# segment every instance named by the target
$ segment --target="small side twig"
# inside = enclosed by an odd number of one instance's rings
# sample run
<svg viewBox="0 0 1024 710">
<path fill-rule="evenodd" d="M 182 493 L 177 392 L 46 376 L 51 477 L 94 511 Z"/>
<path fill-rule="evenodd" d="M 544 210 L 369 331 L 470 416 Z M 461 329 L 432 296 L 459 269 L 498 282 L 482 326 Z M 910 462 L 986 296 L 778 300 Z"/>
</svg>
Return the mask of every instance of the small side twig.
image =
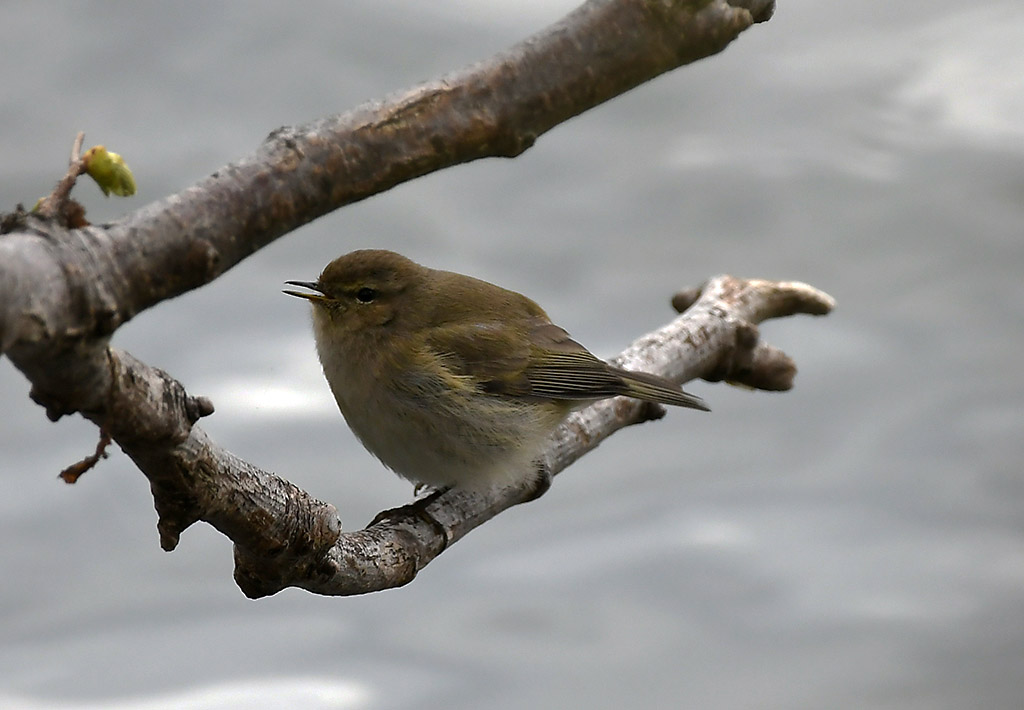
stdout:
<svg viewBox="0 0 1024 710">
<path fill-rule="evenodd" d="M 108 457 L 110 455 L 106 452 L 106 448 L 111 442 L 111 436 L 105 429 L 101 428 L 100 433 L 100 438 L 94 453 L 75 463 L 61 471 L 59 476 L 65 483 L 72 484 L 76 483 L 80 476 L 95 466 L 100 460 Z"/>
<path fill-rule="evenodd" d="M 82 159 L 81 150 L 84 140 L 84 132 L 79 132 L 74 140 L 70 156 L 68 170 L 64 176 L 57 184 L 51 194 L 41 200 L 36 211 L 40 216 L 46 219 L 55 219 L 63 215 L 78 215 L 84 222 L 84 212 L 80 207 L 68 209 L 72 205 L 78 206 L 70 198 L 70 193 L 74 186 L 78 177 L 86 171 L 86 162 Z M 73 223 L 73 219 L 65 218 L 65 222 L 74 227 L 79 225 Z"/>
</svg>

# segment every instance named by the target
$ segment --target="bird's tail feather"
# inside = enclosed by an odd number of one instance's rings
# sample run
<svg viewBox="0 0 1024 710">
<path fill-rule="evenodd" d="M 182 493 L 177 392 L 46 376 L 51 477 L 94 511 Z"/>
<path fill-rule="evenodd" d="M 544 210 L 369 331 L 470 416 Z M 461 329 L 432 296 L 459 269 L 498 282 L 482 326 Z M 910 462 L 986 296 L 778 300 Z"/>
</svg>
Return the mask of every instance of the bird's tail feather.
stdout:
<svg viewBox="0 0 1024 710">
<path fill-rule="evenodd" d="M 697 396 L 686 392 L 667 379 L 647 373 L 639 372 L 621 371 L 623 379 L 628 387 L 627 395 L 643 400 L 696 409 L 704 411 L 711 411 L 704 400 Z"/>
</svg>

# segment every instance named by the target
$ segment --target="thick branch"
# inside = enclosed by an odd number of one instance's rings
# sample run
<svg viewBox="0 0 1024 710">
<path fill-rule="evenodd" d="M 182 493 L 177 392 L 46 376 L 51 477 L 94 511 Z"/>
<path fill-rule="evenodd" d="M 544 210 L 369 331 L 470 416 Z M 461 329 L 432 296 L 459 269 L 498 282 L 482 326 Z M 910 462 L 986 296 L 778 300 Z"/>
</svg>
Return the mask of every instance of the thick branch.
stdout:
<svg viewBox="0 0 1024 710">
<path fill-rule="evenodd" d="M 109 335 L 141 310 L 209 282 L 270 241 L 327 212 L 434 170 L 484 157 L 518 155 L 551 127 L 670 69 L 721 50 L 747 26 L 770 16 L 773 0 L 591 0 L 557 24 L 492 59 L 407 92 L 301 127 L 275 130 L 254 154 L 217 172 L 195 186 L 111 224 L 66 231 L 53 222 L 22 213 L 2 222 L 0 241 L 0 348 L 33 383 L 32 394 L 52 418 L 79 411 L 112 437 L 150 479 L 160 520 L 161 545 L 172 550 L 182 531 L 198 519 L 210 523 L 236 543 L 236 581 L 249 596 L 263 596 L 290 585 L 326 594 L 355 594 L 402 585 L 449 544 L 505 508 L 528 499 L 534 490 L 506 490 L 483 496 L 451 491 L 410 508 L 389 512 L 365 530 L 342 534 L 335 510 L 280 478 L 247 464 L 212 443 L 194 422 L 213 411 L 209 401 L 189 396 L 174 378 L 108 346 Z M 773 368 L 793 371 L 784 354 L 757 344 L 756 322 L 786 312 L 825 312 L 830 299 L 808 287 L 720 278 L 709 282 L 687 314 L 635 344 L 620 357 L 621 363 L 683 380 L 701 377 L 756 381 Z M 660 415 L 656 408 L 617 398 L 576 413 L 565 423 L 543 457 L 555 474 L 616 430 Z"/>
<path fill-rule="evenodd" d="M 590 0 L 559 22 L 505 52 L 453 75 L 308 125 L 276 129 L 253 155 L 219 170 L 196 185 L 110 225 L 89 227 L 41 242 L 31 236 L 32 218 L 21 240 L 0 239 L 0 345 L 6 352 L 13 343 L 75 330 L 107 334 L 145 308 L 207 283 L 272 240 L 326 213 L 432 171 L 484 157 L 518 155 L 552 127 L 673 68 L 720 51 L 745 28 L 770 16 L 774 0 Z M 81 278 L 85 310 L 52 278 L 63 270 L 60 265 L 72 265 Z M 45 299 L 32 299 L 14 280 L 16 270 L 33 279 L 33 293 L 45 292 Z M 24 322 L 28 311 L 42 324 Z"/>
</svg>

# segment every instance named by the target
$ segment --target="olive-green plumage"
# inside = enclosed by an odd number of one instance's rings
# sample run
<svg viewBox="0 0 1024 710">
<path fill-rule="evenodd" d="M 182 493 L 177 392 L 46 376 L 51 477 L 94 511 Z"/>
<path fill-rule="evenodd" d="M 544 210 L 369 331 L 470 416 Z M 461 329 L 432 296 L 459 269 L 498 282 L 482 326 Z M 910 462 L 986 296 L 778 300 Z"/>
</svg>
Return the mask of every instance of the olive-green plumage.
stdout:
<svg viewBox="0 0 1024 710">
<path fill-rule="evenodd" d="M 343 416 L 363 444 L 388 467 L 413 482 L 440 486 L 451 485 L 478 489 L 535 475 L 531 462 L 547 438 L 575 406 L 621 394 L 644 400 L 706 410 L 703 401 L 659 376 L 622 370 L 600 360 L 555 325 L 537 304 L 520 294 L 468 276 L 424 267 L 388 250 L 360 250 L 331 261 L 315 282 L 287 282 L 310 289 L 316 293 L 285 292 L 312 301 L 315 339 L 323 369 Z"/>
</svg>

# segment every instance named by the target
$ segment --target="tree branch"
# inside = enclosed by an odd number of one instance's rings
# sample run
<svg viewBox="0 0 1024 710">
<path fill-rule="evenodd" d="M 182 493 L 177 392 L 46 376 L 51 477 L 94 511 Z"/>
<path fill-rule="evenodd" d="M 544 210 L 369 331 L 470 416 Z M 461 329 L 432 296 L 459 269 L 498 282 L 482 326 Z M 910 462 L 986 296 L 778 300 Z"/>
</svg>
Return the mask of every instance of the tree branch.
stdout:
<svg viewBox="0 0 1024 710">
<path fill-rule="evenodd" d="M 235 580 L 248 597 L 263 597 L 292 586 L 327 595 L 355 595 L 403 585 L 452 543 L 507 508 L 532 499 L 535 490 L 529 484 L 481 494 L 453 489 L 380 515 L 369 528 L 343 534 L 334 506 L 318 501 L 290 483 L 241 460 L 216 446 L 193 421 L 207 410 L 203 400 L 190 398 L 177 381 L 122 352 L 108 350 L 112 378 L 107 429 L 150 480 L 158 514 L 162 547 L 174 549 L 181 532 L 195 521 L 206 521 L 235 542 Z M 623 367 L 656 373 L 680 382 L 732 371 L 732 361 L 747 362 L 759 352 L 768 369 L 796 370 L 783 352 L 757 342 L 757 324 L 764 319 L 803 313 L 823 315 L 834 306 L 830 296 L 801 283 L 738 279 L 722 275 L 707 282 L 686 312 L 664 327 L 637 340 L 614 360 Z M 599 402 L 569 416 L 540 457 L 554 476 L 618 430 L 663 415 L 659 407 L 622 397 Z"/>
<path fill-rule="evenodd" d="M 382 514 L 366 529 L 341 535 L 321 558 L 289 559 L 281 564 L 260 550 L 236 548 L 236 579 L 245 594 L 254 597 L 272 594 L 287 586 L 297 586 L 320 594 L 339 595 L 359 594 L 404 585 L 441 552 L 476 527 L 509 507 L 532 499 L 534 491 L 529 484 L 482 494 L 453 489 L 415 504 Z M 792 362 L 781 351 L 758 343 L 756 324 L 765 319 L 802 313 L 824 315 L 835 305 L 831 297 L 805 284 L 790 282 L 780 283 L 720 276 L 709 281 L 700 291 L 700 297 L 684 314 L 662 328 L 637 340 L 615 359 L 618 364 L 683 381 L 720 371 L 723 359 L 745 358 L 745 354 L 761 352 L 768 369 L 784 368 L 795 372 Z M 556 475 L 611 435 L 627 426 L 662 416 L 663 408 L 621 397 L 602 401 L 570 415 L 541 456 L 551 475 Z"/>
<path fill-rule="evenodd" d="M 366 530 L 342 534 L 336 511 L 286 481 L 238 459 L 212 443 L 194 422 L 214 411 L 208 399 L 190 396 L 174 378 L 108 345 L 118 327 L 147 308 L 213 280 L 259 248 L 316 217 L 434 170 L 484 157 L 517 157 L 551 127 L 673 68 L 720 51 L 745 28 L 772 15 L 773 0 L 590 0 L 554 25 L 493 58 L 446 77 L 340 115 L 273 131 L 255 153 L 218 171 L 196 185 L 111 224 L 67 230 L 56 220 L 19 212 L 0 220 L 0 348 L 32 382 L 32 396 L 53 419 L 78 411 L 111 436 L 149 478 L 158 510 L 161 546 L 173 550 L 182 531 L 198 519 L 211 524 L 235 542 L 236 579 L 246 595 L 262 596 L 291 585 L 326 594 L 355 594 L 404 584 L 448 545 L 505 508 L 528 499 L 534 491 L 512 489 L 483 495 L 452 491 L 383 515 Z M 684 316 L 640 341 L 620 356 L 620 362 L 684 381 L 699 376 L 788 388 L 794 367 L 781 352 L 757 344 L 756 322 L 785 313 L 828 311 L 829 298 L 803 285 L 742 281 L 720 276 L 706 284 Z M 619 428 L 660 415 L 656 408 L 620 398 L 597 404 L 569 417 L 544 457 L 555 474 Z M 54 192 L 64 199 L 73 184 L 73 175 Z"/>
<path fill-rule="evenodd" d="M 590 0 L 555 24 L 495 57 L 443 78 L 310 124 L 274 130 L 254 154 L 222 168 L 191 188 L 143 208 L 115 223 L 71 231 L 52 244 L 0 242 L 0 266 L 13 250 L 24 252 L 18 266 L 45 277 L 34 287 L 50 289 L 41 318 L 62 331 L 75 326 L 106 334 L 147 308 L 209 282 L 266 244 L 319 216 L 430 172 L 485 157 L 515 157 L 531 146 L 538 137 L 560 123 L 669 70 L 720 51 L 751 23 L 768 19 L 774 6 L 773 0 Z M 69 298 L 49 280 L 62 281 L 58 264 L 83 262 L 91 322 L 68 323 Z M 33 333 L 11 332 L 27 301 L 5 281 L 0 283 L 0 300 L 8 312 L 0 314 L 0 343 L 6 352 L 14 341 L 33 337 Z M 25 237 L 38 225 L 29 217 Z"/>
</svg>

